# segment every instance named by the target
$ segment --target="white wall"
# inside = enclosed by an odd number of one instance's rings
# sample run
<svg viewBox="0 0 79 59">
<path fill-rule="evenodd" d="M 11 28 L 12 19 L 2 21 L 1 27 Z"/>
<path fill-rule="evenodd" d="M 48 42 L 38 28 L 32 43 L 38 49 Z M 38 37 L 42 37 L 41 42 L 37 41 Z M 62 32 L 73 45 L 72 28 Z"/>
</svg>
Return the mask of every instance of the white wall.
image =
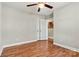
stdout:
<svg viewBox="0 0 79 59">
<path fill-rule="evenodd" d="M 1 39 L 1 26 L 2 28 L 1 24 L 2 26 L 1 21 L 2 19 L 1 18 L 2 14 L 1 16 L 2 8 L 2 6 L 0 2 L 0 54 L 2 50 Z"/>
<path fill-rule="evenodd" d="M 37 40 L 36 24 L 38 17 L 38 16 L 32 14 L 28 14 L 25 12 L 21 11 L 17 9 L 16 9 L 3 5 L 2 8 L 2 42 L 3 46 L 6 45 L 17 43 L 22 42 L 34 40 Z"/>
<path fill-rule="evenodd" d="M 70 47 L 74 48 L 79 49 L 79 3 L 72 3 L 64 7 L 59 9 L 60 10 L 55 10 L 54 13 L 54 26 L 55 24 L 54 29 L 54 39 L 55 43 L 57 43 Z"/>
</svg>

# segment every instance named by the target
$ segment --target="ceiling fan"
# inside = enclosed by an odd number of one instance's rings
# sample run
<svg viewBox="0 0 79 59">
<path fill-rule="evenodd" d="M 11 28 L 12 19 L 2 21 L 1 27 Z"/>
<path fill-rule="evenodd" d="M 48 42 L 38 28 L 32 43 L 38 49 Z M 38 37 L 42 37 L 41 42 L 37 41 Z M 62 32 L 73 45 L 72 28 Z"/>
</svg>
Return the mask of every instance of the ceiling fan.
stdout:
<svg viewBox="0 0 79 59">
<path fill-rule="evenodd" d="M 49 5 L 48 4 L 39 2 L 40 3 L 37 3 L 26 5 L 28 7 L 32 6 L 36 6 L 36 4 L 38 8 L 38 12 L 40 12 L 40 9 L 46 7 L 50 9 L 52 9 L 54 7 Z"/>
</svg>

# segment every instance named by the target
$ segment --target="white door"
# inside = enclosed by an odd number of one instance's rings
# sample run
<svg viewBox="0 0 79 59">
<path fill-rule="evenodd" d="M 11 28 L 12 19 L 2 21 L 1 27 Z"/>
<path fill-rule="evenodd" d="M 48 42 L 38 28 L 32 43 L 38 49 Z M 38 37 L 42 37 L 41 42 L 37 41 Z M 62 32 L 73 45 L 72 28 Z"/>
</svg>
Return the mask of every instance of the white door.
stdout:
<svg viewBox="0 0 79 59">
<path fill-rule="evenodd" d="M 39 19 L 39 32 L 38 30 L 39 34 L 38 33 L 39 36 L 39 40 L 47 40 L 48 38 L 48 21 L 44 19 Z"/>
<path fill-rule="evenodd" d="M 40 22 L 40 40 L 44 40 L 48 39 L 48 24 L 47 20 L 43 19 L 41 19 Z"/>
</svg>

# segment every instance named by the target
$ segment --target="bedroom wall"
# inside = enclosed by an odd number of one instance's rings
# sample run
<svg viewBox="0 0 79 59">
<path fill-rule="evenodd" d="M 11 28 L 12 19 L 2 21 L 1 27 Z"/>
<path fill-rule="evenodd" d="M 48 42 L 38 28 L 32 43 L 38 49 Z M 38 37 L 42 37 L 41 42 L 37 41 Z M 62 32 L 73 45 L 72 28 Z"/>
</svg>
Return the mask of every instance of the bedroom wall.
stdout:
<svg viewBox="0 0 79 59">
<path fill-rule="evenodd" d="M 36 28 L 36 24 L 38 17 L 38 16 L 31 14 L 29 14 L 20 10 L 10 7 L 6 6 L 7 5 L 2 5 L 2 44 L 3 46 L 12 44 L 17 43 L 29 41 L 33 40 L 37 40 L 37 33 L 36 30 L 37 32 Z"/>
<path fill-rule="evenodd" d="M 2 52 L 3 47 L 2 49 L 2 31 L 1 33 L 2 29 L 2 5 L 0 1 L 0 56 Z"/>
<path fill-rule="evenodd" d="M 56 43 L 66 46 L 74 48 L 79 49 L 79 3 L 75 2 L 77 3 L 72 3 L 59 9 L 54 11 L 54 26 L 55 24 L 54 29 L 54 39 L 55 43 Z"/>
</svg>

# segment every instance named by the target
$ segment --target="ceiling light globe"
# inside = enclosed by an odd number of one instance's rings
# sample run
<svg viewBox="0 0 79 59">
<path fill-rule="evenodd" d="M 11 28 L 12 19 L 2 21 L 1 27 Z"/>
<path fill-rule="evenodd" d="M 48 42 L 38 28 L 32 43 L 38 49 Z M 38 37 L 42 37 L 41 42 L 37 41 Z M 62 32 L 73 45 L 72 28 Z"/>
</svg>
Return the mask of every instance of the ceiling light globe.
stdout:
<svg viewBox="0 0 79 59">
<path fill-rule="evenodd" d="M 42 3 L 38 5 L 38 7 L 43 8 L 44 8 L 44 3 L 43 5 Z"/>
</svg>

